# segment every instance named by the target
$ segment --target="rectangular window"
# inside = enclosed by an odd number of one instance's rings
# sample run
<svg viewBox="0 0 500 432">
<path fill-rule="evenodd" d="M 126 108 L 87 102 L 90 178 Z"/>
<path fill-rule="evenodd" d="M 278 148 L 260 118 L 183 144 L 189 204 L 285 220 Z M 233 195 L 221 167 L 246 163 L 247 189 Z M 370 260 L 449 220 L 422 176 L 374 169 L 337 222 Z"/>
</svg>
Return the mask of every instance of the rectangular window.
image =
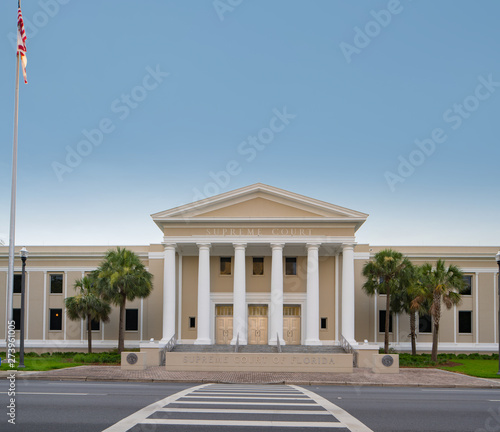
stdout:
<svg viewBox="0 0 500 432">
<path fill-rule="evenodd" d="M 100 329 L 100 321 L 92 319 L 91 322 L 91 330 L 94 331 L 99 331 Z"/>
<path fill-rule="evenodd" d="M 196 318 L 194 317 L 189 317 L 189 328 L 191 329 L 195 329 L 196 327 Z"/>
<path fill-rule="evenodd" d="M 327 319 L 326 317 L 322 317 L 321 319 L 320 317 L 320 329 L 324 330 L 327 329 Z"/>
<path fill-rule="evenodd" d="M 385 327 L 386 311 L 384 310 L 380 310 L 379 313 L 379 332 L 381 333 L 385 333 Z M 389 317 L 389 333 L 392 333 L 393 330 L 392 325 L 392 313 Z"/>
<path fill-rule="evenodd" d="M 231 257 L 220 257 L 220 275 L 231 275 L 231 261 L 232 261 Z"/>
<path fill-rule="evenodd" d="M 465 275 L 464 274 L 463 279 L 465 286 L 464 290 L 460 293 L 463 295 L 471 295 L 472 293 L 472 280 L 473 276 L 471 275 Z"/>
<path fill-rule="evenodd" d="M 50 293 L 53 294 L 62 294 L 63 292 L 63 275 L 61 274 L 51 274 L 50 277 Z"/>
<path fill-rule="evenodd" d="M 13 308 L 13 319 L 15 322 L 15 330 L 20 330 L 21 326 L 21 309 L 19 308 Z"/>
<path fill-rule="evenodd" d="M 13 293 L 16 294 L 20 294 L 21 292 L 21 285 L 22 275 L 20 274 L 15 274 L 14 276 Z"/>
<path fill-rule="evenodd" d="M 49 316 L 50 321 L 49 324 L 49 330 L 54 331 L 61 331 L 62 329 L 62 309 L 50 309 Z"/>
<path fill-rule="evenodd" d="M 126 309 L 125 326 L 125 330 L 128 331 L 138 331 L 138 309 Z"/>
<path fill-rule="evenodd" d="M 458 313 L 459 329 L 459 333 L 464 333 L 468 334 L 472 333 L 472 311 L 459 311 Z"/>
<path fill-rule="evenodd" d="M 430 315 L 426 313 L 426 315 L 419 316 L 418 327 L 418 332 L 421 333 L 431 333 L 432 331 L 432 320 Z"/>
<path fill-rule="evenodd" d="M 264 273 L 264 258 L 262 257 L 253 257 L 253 275 L 263 275 Z"/>
<path fill-rule="evenodd" d="M 285 274 L 288 275 L 296 275 L 297 267 L 297 258 L 295 257 L 286 257 L 285 260 Z"/>
</svg>

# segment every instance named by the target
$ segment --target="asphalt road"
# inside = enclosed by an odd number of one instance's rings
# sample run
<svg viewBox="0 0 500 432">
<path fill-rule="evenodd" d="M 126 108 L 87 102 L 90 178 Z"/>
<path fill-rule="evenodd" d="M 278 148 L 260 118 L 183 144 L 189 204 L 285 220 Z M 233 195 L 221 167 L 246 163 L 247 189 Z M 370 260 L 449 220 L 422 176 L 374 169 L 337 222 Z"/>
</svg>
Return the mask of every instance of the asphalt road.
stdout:
<svg viewBox="0 0 500 432">
<path fill-rule="evenodd" d="M 280 386 L 207 385 L 199 387 L 194 384 L 27 381 L 16 381 L 16 425 L 9 424 L 7 415 L 9 400 L 7 379 L 0 382 L 0 407 L 4 412 L 0 417 L 0 431 L 81 432 L 102 431 L 116 424 L 115 430 L 187 432 L 238 431 L 324 431 L 328 430 L 357 432 L 361 431 L 390 432 L 430 431 L 479 432 L 500 430 L 500 390 L 407 388 L 326 386 L 306 387 Z M 322 421 L 328 427 L 320 426 Z"/>
</svg>

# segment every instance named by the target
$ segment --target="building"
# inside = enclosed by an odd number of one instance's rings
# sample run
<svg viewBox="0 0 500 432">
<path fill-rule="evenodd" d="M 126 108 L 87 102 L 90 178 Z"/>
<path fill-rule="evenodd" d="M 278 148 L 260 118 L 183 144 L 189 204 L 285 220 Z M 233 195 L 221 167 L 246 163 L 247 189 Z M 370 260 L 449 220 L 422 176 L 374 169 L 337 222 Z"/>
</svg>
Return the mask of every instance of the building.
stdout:
<svg viewBox="0 0 500 432">
<path fill-rule="evenodd" d="M 152 215 L 154 221 L 163 233 L 162 243 L 128 247 L 139 255 L 154 276 L 154 290 L 149 298 L 128 303 L 126 314 L 126 347 L 137 347 L 141 341 L 160 340 L 165 343 L 175 335 L 179 344 L 253 344 L 281 344 L 337 345 L 342 336 L 352 343 L 358 341 L 383 342 L 385 296 L 368 297 L 363 291 L 362 267 L 377 251 L 387 248 L 356 243 L 356 232 L 369 215 L 262 184 L 256 184 Z M 97 267 L 108 247 L 76 246 L 31 246 L 27 269 L 26 349 L 70 351 L 86 348 L 86 323 L 70 321 L 64 312 L 64 298 L 74 295 L 74 281 Z M 457 265 L 465 272 L 470 289 L 465 293 L 461 304 L 443 313 L 440 330 L 440 350 L 453 352 L 496 351 L 498 344 L 496 247 L 393 247 L 408 256 L 414 263 L 433 262 L 440 258 Z M 118 329 L 118 311 L 114 310 L 110 324 L 93 323 L 93 346 L 98 349 L 116 348 Z M 392 316 L 390 341 L 398 350 L 410 349 L 408 316 Z M 419 321 L 418 350 L 429 350 L 431 346 L 431 322 L 423 316 Z M 0 249 L 0 298 L 6 297 L 8 248 L 3 245 Z M 20 317 L 20 260 L 16 258 L 14 306 L 14 317 Z M 0 331 L 5 332 L 5 308 L 1 308 Z"/>
</svg>

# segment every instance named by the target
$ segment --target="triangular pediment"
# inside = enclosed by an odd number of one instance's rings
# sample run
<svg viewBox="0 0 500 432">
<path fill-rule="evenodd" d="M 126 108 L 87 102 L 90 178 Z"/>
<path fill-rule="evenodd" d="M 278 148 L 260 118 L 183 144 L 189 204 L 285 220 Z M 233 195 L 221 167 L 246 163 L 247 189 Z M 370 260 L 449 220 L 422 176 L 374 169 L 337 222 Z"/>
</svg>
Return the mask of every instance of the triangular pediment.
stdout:
<svg viewBox="0 0 500 432">
<path fill-rule="evenodd" d="M 359 227 L 367 218 L 367 214 L 345 208 L 263 184 L 252 185 L 182 206 L 151 215 L 153 219 L 161 228 L 166 224 L 181 221 L 190 221 L 195 222 L 219 220 L 224 221 L 242 221 L 246 220 L 259 221 L 267 220 L 272 221 L 284 220 L 307 221 L 331 221 L 354 222 Z"/>
</svg>

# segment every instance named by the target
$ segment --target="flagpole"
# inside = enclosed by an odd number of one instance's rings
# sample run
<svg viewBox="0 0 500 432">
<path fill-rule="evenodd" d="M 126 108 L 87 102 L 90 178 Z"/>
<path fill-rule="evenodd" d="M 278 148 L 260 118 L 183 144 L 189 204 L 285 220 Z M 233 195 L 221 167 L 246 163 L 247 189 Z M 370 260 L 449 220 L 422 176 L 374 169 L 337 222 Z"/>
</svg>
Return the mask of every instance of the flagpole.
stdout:
<svg viewBox="0 0 500 432">
<path fill-rule="evenodd" d="M 19 74 L 20 56 L 18 51 L 16 58 L 16 74 L 15 97 L 14 124 L 13 151 L 12 179 L 11 200 L 10 226 L 9 247 L 8 276 L 7 302 L 7 306 L 6 341 L 8 337 L 8 323 L 13 320 L 13 291 L 14 269 L 15 239 L 15 227 L 16 205 L 17 173 L 17 158 L 18 136 L 18 117 L 19 95 Z"/>
</svg>

